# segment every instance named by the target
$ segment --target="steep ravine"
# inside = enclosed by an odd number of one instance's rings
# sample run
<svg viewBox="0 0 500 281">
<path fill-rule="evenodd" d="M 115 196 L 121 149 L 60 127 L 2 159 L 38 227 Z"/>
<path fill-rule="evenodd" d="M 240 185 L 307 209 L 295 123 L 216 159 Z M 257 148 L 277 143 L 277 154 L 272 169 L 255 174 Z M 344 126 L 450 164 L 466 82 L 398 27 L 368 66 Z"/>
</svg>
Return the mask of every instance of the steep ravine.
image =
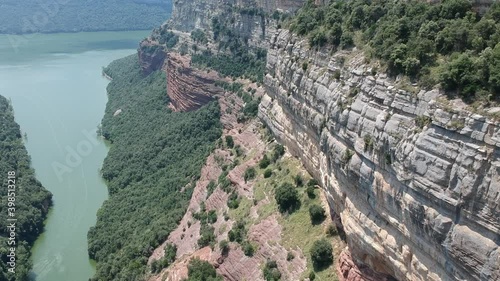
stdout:
<svg viewBox="0 0 500 281">
<path fill-rule="evenodd" d="M 389 274 L 400 280 L 500 280 L 500 274 L 500 148 L 500 128 L 496 122 L 460 109 L 450 101 L 444 102 L 437 90 L 409 92 L 401 88 L 402 81 L 394 81 L 382 73 L 376 75 L 361 55 L 355 52 L 338 53 L 332 56 L 327 53 L 310 51 L 306 42 L 282 30 L 273 38 L 268 55 L 267 74 L 265 78 L 266 94 L 261 102 L 259 115 L 274 133 L 323 185 L 332 209 L 340 217 L 350 250 L 355 259 L 380 272 Z M 301 66 L 304 61 L 309 63 L 305 72 Z"/>
</svg>

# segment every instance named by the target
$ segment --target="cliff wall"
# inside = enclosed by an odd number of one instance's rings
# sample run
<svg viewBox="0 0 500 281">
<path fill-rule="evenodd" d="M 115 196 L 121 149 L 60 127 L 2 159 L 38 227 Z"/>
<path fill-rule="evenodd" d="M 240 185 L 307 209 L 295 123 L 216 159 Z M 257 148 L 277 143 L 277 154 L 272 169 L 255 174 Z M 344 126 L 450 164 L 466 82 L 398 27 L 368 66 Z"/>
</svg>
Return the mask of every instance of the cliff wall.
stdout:
<svg viewBox="0 0 500 281">
<path fill-rule="evenodd" d="M 274 133 L 304 164 L 312 175 L 321 181 L 332 209 L 340 218 L 352 256 L 358 263 L 367 265 L 378 272 L 389 274 L 400 280 L 500 280 L 500 128 L 498 123 L 460 109 L 454 104 L 442 100 L 437 90 L 424 91 L 375 73 L 361 55 L 354 52 L 335 53 L 310 51 L 306 42 L 283 30 L 275 35 L 270 44 L 265 82 L 266 93 L 261 102 L 259 115 Z"/>
<path fill-rule="evenodd" d="M 209 72 L 190 67 L 190 56 L 182 56 L 178 53 L 174 52 L 169 52 L 166 57 L 164 70 L 167 74 L 167 93 L 170 99 L 172 108 L 176 111 L 189 111 L 197 109 L 211 101 L 214 97 L 223 93 L 223 89 L 215 85 L 215 81 L 224 80 L 215 72 Z"/>
<path fill-rule="evenodd" d="M 273 20 L 268 17 L 276 11 L 287 12 L 293 12 L 299 9 L 303 4 L 305 0 L 224 0 L 220 1 L 206 0 L 189 1 L 184 0 L 174 1 L 173 11 L 171 20 L 168 22 L 169 28 L 185 32 L 189 32 L 196 28 L 212 31 L 212 21 L 215 17 L 224 20 L 230 20 L 230 24 L 237 34 L 243 37 L 248 37 L 253 45 L 260 45 L 267 42 L 266 36 L 273 33 L 274 29 L 269 23 Z"/>
</svg>

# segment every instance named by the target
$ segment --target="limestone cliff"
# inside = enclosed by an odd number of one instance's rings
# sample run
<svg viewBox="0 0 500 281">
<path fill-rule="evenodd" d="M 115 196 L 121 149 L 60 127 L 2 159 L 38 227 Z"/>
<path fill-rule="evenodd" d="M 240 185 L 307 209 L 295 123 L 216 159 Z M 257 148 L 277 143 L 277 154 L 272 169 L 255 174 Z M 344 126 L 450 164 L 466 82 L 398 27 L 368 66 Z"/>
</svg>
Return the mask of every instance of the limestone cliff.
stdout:
<svg viewBox="0 0 500 281">
<path fill-rule="evenodd" d="M 424 91 L 377 73 L 366 64 L 363 55 L 353 51 L 331 55 L 327 52 L 311 51 L 306 42 L 282 30 L 273 37 L 268 54 L 267 74 L 265 78 L 266 95 L 261 102 L 259 115 L 274 133 L 322 184 L 332 209 L 340 218 L 350 250 L 355 260 L 381 273 L 389 274 L 400 280 L 500 280 L 500 128 L 498 123 L 458 108 L 449 101 L 443 101 L 437 90 Z M 345 278 L 349 272 L 343 272 Z"/>
<path fill-rule="evenodd" d="M 300 8 L 303 4 L 305 0 L 224 0 L 220 1 L 206 0 L 188 1 L 184 0 L 174 1 L 172 17 L 168 24 L 170 28 L 184 32 L 189 32 L 196 28 L 212 31 L 214 18 L 223 21 L 228 21 L 235 33 L 243 37 L 247 37 L 251 44 L 259 46 L 268 42 L 268 37 L 274 33 L 275 27 L 270 23 L 273 19 L 269 16 L 276 11 L 287 12 L 293 12 Z"/>
</svg>

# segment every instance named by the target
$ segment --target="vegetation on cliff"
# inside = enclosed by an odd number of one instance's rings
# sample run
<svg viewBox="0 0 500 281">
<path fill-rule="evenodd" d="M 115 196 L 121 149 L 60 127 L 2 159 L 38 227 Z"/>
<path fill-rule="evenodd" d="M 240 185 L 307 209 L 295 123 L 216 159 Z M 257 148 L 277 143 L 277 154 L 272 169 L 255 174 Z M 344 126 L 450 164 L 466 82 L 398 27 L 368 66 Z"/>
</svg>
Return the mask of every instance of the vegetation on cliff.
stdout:
<svg viewBox="0 0 500 281">
<path fill-rule="evenodd" d="M 171 2 L 156 0 L 111 0 L 99 1 L 95 0 L 77 1 L 21 0 L 4 0 L 1 5 L 0 14 L 0 33 L 20 34 L 40 32 L 44 33 L 63 32 L 95 31 L 112 30 L 141 30 L 150 29 L 162 23 L 171 14 Z"/>
<path fill-rule="evenodd" d="M 31 268 L 31 247 L 36 239 L 43 229 L 43 223 L 51 203 L 51 193 L 47 191 L 35 177 L 35 172 L 30 166 L 31 160 L 24 145 L 19 125 L 15 122 L 12 107 L 6 98 L 0 95 L 0 175 L 2 179 L 2 187 L 0 191 L 0 220 L 3 225 L 0 229 L 0 269 L 0 280 L 17 281 L 28 280 L 28 273 Z M 15 185 L 15 217 L 8 216 L 12 210 L 8 208 L 7 185 Z M 17 219 L 15 232 L 17 236 L 16 245 L 8 244 L 10 233 L 7 227 L 9 217 Z M 11 247 L 15 247 L 16 263 L 15 274 L 9 272 L 7 263 L 10 259 L 7 256 Z M 8 182 L 8 174 L 11 170 L 15 172 L 15 182 Z"/>
<path fill-rule="evenodd" d="M 107 181 L 110 195 L 97 214 L 97 224 L 89 232 L 89 255 L 97 261 L 97 271 L 93 280 L 139 280 L 145 271 L 147 260 L 154 248 L 164 241 L 168 235 L 177 225 L 186 210 L 187 203 L 191 196 L 194 182 L 199 178 L 202 165 L 206 157 L 213 149 L 213 143 L 221 136 L 220 109 L 216 103 L 209 104 L 196 111 L 185 113 L 173 112 L 167 108 L 168 98 L 165 85 L 166 81 L 164 73 L 159 71 L 143 77 L 137 60 L 137 55 L 133 55 L 114 62 L 104 71 L 113 78 L 108 87 L 109 99 L 102 125 L 102 135 L 112 143 L 111 147 L 102 169 L 103 178 Z M 119 115 L 113 116 L 116 109 L 123 109 Z"/>
<path fill-rule="evenodd" d="M 223 280 L 222 276 L 218 275 L 215 270 L 213 266 L 209 263 L 196 258 L 190 260 L 188 267 L 188 277 L 186 281 L 221 281 Z"/>
<path fill-rule="evenodd" d="M 198 66 L 211 68 L 226 76 L 247 78 L 253 81 L 258 81 L 262 83 L 265 71 L 267 51 L 261 48 L 251 47 L 248 43 L 248 38 L 242 38 L 237 31 L 231 28 L 230 18 L 219 16 L 213 18 L 211 24 L 213 32 L 213 41 L 218 44 L 218 53 L 214 54 L 209 49 L 199 53 L 195 53 L 192 57 L 192 63 Z M 206 36 L 201 30 L 194 30 L 191 35 L 196 42 L 206 42 Z"/>
<path fill-rule="evenodd" d="M 445 90 L 457 93 L 466 100 L 480 100 L 485 102 L 500 98 L 500 3 L 494 3 L 486 14 L 481 15 L 474 11 L 469 0 L 447 0 L 434 4 L 414 0 L 392 2 L 357 0 L 355 1 L 332 1 L 326 6 L 316 6 L 313 1 L 308 1 L 291 22 L 290 29 L 300 35 L 307 35 L 311 46 L 321 47 L 327 45 L 342 48 L 355 44 L 364 49 L 368 55 L 381 60 L 386 64 L 389 73 L 393 75 L 404 74 L 416 79 L 425 87 L 433 87 L 439 82 Z"/>
</svg>

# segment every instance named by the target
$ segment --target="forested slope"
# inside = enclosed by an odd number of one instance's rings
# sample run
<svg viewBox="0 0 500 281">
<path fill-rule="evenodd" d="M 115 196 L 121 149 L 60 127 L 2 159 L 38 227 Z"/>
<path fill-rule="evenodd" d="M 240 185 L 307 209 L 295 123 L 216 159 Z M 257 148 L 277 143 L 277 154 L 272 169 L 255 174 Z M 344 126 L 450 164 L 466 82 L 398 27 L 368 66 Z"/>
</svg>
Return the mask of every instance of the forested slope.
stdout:
<svg viewBox="0 0 500 281">
<path fill-rule="evenodd" d="M 438 83 L 449 93 L 456 93 L 467 102 L 480 101 L 486 104 L 493 100 L 499 101 L 500 81 L 500 3 L 496 2 L 483 14 L 479 14 L 469 0 L 450 0 L 432 4 L 421 1 L 398 1 L 392 2 L 355 0 L 357 1 L 333 1 L 327 6 L 316 6 L 313 1 L 308 1 L 289 24 L 290 29 L 300 35 L 307 36 L 311 46 L 316 48 L 331 47 L 341 49 L 356 46 L 364 50 L 370 58 L 382 60 L 388 73 L 394 76 L 401 74 L 409 76 L 424 88 L 431 88 Z"/>
<path fill-rule="evenodd" d="M 105 0 L 101 1 L 95 0 L 62 1 L 46 0 L 4 0 L 0 5 L 0 33 L 19 34 L 39 32 L 43 33 L 115 30 L 137 30 L 150 29 L 161 24 L 171 13 L 171 0 Z"/>
<path fill-rule="evenodd" d="M 0 95 L 0 175 L 2 184 L 0 190 L 0 219 L 2 227 L 0 229 L 0 280 L 15 280 L 19 281 L 28 280 L 28 273 L 31 267 L 30 254 L 31 246 L 43 229 L 43 223 L 51 203 L 51 194 L 36 180 L 34 171 L 30 166 L 30 158 L 23 143 L 19 126 L 14 120 L 13 109 L 6 98 Z M 5 226 L 9 218 L 17 219 L 15 232 L 17 237 L 15 248 L 16 260 L 15 274 L 7 273 L 8 249 L 15 246 L 7 243 L 10 233 Z M 7 210 L 8 204 L 7 190 L 8 185 L 15 185 L 15 198 L 11 192 L 10 197 L 15 199 L 14 205 L 15 211 L 11 209 Z M 9 171 L 11 175 L 15 173 L 15 177 L 10 177 L 12 181 L 8 182 Z M 8 218 L 8 211 L 16 215 Z"/>
<path fill-rule="evenodd" d="M 109 99 L 102 125 L 102 134 L 113 144 L 103 165 L 102 174 L 108 185 L 110 196 L 98 212 L 97 224 L 89 231 L 89 255 L 97 261 L 97 273 L 93 280 L 139 280 L 145 270 L 147 259 L 155 247 L 159 245 L 177 225 L 184 213 L 192 192 L 193 184 L 199 176 L 201 167 L 207 156 L 213 149 L 213 143 L 221 136 L 220 109 L 216 103 L 211 103 L 195 112 L 183 113 L 173 112 L 167 108 L 168 99 L 165 86 L 165 74 L 159 70 L 143 78 L 138 64 L 137 56 L 133 55 L 114 62 L 104 71 L 113 78 L 108 88 Z M 115 116 L 117 109 L 123 110 Z"/>
</svg>

